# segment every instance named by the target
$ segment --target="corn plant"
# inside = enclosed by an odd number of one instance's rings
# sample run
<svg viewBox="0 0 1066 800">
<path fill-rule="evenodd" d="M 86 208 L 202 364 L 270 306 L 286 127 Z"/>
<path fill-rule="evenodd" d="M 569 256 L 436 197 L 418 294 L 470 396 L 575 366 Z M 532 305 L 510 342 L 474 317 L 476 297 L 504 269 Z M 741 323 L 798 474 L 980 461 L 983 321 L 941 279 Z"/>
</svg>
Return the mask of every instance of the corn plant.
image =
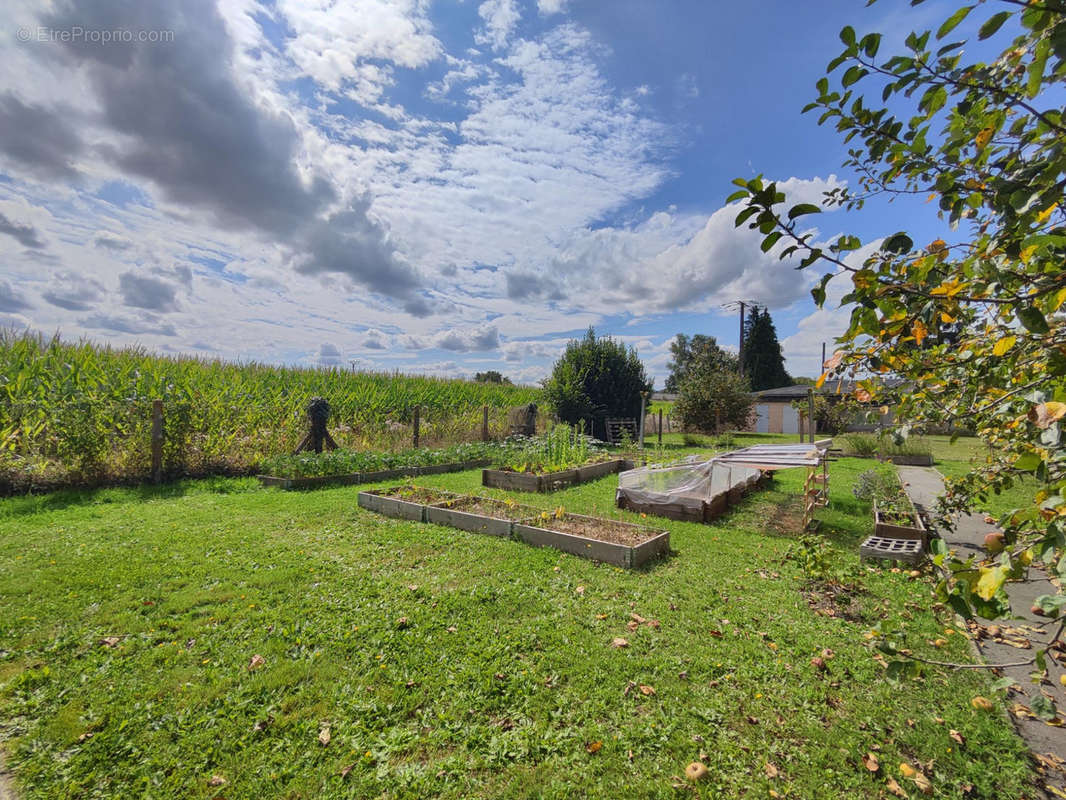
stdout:
<svg viewBox="0 0 1066 800">
<path fill-rule="evenodd" d="M 508 409 L 540 400 L 536 388 L 386 373 L 356 373 L 335 368 L 303 368 L 155 355 L 140 347 L 118 349 L 85 341 L 75 343 L 0 329 L 0 485 L 28 485 L 47 475 L 56 482 L 141 478 L 148 474 L 151 400 L 163 399 L 165 420 L 164 469 L 169 475 L 251 471 L 265 458 L 293 451 L 306 431 L 305 404 L 312 395 L 326 397 L 333 408 L 329 426 L 334 439 L 346 450 L 403 450 L 411 447 L 413 407 L 421 407 L 421 443 L 434 447 L 481 438 L 482 406 L 489 406 L 491 434 L 504 433 Z"/>
</svg>

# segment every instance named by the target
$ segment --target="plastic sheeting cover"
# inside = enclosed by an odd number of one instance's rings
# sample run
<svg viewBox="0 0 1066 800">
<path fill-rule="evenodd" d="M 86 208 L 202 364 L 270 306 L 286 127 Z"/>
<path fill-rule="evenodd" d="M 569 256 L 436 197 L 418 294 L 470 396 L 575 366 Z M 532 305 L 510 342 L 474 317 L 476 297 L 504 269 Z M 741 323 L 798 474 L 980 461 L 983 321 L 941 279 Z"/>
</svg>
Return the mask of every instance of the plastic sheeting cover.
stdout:
<svg viewBox="0 0 1066 800">
<path fill-rule="evenodd" d="M 757 468 L 743 465 L 718 463 L 715 459 L 703 460 L 698 456 L 693 456 L 683 461 L 663 467 L 651 466 L 623 472 L 619 476 L 619 492 L 635 503 L 650 505 L 661 505 L 674 504 L 698 510 L 715 497 L 734 488 L 758 480 L 761 471 Z"/>
</svg>

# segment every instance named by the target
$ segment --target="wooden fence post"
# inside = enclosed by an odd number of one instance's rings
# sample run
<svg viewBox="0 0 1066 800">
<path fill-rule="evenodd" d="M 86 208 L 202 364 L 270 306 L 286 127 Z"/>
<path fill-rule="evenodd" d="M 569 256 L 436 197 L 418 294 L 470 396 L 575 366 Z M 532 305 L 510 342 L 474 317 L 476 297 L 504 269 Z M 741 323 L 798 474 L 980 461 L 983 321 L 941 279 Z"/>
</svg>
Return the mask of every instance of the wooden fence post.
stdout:
<svg viewBox="0 0 1066 800">
<path fill-rule="evenodd" d="M 483 442 L 489 442 L 489 423 L 488 419 L 489 415 L 489 408 L 487 404 L 482 407 L 482 428 L 481 437 Z"/>
<path fill-rule="evenodd" d="M 662 443 L 663 427 L 663 410 L 660 408 L 658 412 L 658 444 L 661 448 Z"/>
<path fill-rule="evenodd" d="M 815 440 L 815 429 L 816 425 L 815 418 L 815 402 L 813 389 L 809 388 L 808 394 L 810 441 L 812 444 Z"/>
<path fill-rule="evenodd" d="M 413 411 L 413 447 L 417 449 L 419 447 L 420 431 L 420 405 L 415 405 Z"/>
<path fill-rule="evenodd" d="M 163 428 L 163 402 L 160 398 L 152 401 L 151 457 L 151 473 L 153 482 L 159 484 L 162 479 L 162 450 L 164 437 Z"/>
</svg>

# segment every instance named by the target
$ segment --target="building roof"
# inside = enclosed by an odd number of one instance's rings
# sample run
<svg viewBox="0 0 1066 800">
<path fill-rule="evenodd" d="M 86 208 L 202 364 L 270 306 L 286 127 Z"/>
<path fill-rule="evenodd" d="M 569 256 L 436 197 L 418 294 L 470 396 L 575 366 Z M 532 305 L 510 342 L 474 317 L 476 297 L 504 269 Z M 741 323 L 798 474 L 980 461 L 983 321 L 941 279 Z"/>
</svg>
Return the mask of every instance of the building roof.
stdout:
<svg viewBox="0 0 1066 800">
<path fill-rule="evenodd" d="M 855 391 L 859 381 L 845 379 L 828 379 L 821 388 L 816 388 L 812 385 L 801 384 L 764 390 L 753 393 L 758 400 L 774 402 L 787 402 L 807 398 L 808 390 L 812 389 L 814 393 L 827 396 L 848 395 Z M 897 378 L 883 380 L 883 384 L 890 389 L 900 385 L 902 381 Z"/>
</svg>

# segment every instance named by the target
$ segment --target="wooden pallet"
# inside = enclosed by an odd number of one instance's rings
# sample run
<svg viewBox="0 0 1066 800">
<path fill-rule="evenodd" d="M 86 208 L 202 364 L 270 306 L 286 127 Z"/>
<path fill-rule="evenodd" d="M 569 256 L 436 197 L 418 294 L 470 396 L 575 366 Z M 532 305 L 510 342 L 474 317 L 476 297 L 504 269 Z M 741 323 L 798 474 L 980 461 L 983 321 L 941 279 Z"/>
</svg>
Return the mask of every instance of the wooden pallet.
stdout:
<svg viewBox="0 0 1066 800">
<path fill-rule="evenodd" d="M 605 422 L 607 440 L 608 444 L 614 445 L 621 444 L 623 437 L 623 431 L 627 431 L 629 435 L 629 442 L 636 444 L 639 434 L 638 420 L 635 418 L 608 418 Z"/>
</svg>

